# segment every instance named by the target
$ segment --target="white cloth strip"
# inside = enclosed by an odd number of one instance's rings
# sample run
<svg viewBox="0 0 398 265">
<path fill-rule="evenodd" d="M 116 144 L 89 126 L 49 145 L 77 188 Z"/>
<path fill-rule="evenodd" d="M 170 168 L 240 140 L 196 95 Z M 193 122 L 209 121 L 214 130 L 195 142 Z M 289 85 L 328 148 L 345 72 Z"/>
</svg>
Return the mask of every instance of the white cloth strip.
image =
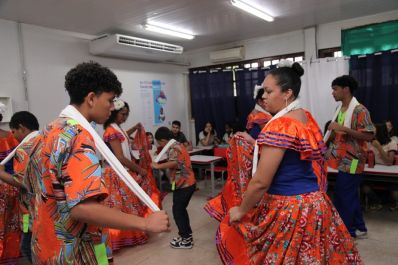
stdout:
<svg viewBox="0 0 398 265">
<path fill-rule="evenodd" d="M 1 165 L 4 165 L 13 158 L 17 149 L 23 144 L 29 140 L 35 137 L 39 134 L 39 131 L 33 131 L 27 135 L 19 144 L 16 148 L 14 148 L 12 152 L 7 155 L 7 157 L 0 162 Z"/>
<path fill-rule="evenodd" d="M 176 141 L 175 139 L 171 139 L 163 148 L 162 151 L 158 154 L 154 160 L 154 162 L 158 163 L 161 159 L 163 156 L 168 150 Z"/>
<path fill-rule="evenodd" d="M 252 170 L 252 175 L 253 177 L 257 169 L 258 159 L 258 151 L 259 147 L 258 146 L 257 141 L 256 139 L 255 144 L 253 157 Z"/>
<path fill-rule="evenodd" d="M 129 138 L 127 134 L 118 124 L 114 123 L 113 123 L 109 125 L 113 126 L 112 127 L 125 137 L 125 141 L 121 142 L 122 151 L 124 156 L 128 159 L 130 160 L 132 159 L 131 154 L 130 142 Z"/>
<path fill-rule="evenodd" d="M 153 211 L 159 211 L 160 209 L 142 189 L 130 175 L 128 172 L 107 146 L 102 139 L 92 127 L 82 114 L 72 105 L 69 105 L 61 112 L 60 117 L 67 117 L 72 119 L 79 123 L 81 126 L 89 132 L 95 141 L 96 147 L 105 159 L 120 178 L 129 188 L 130 190 L 134 192 L 137 197 L 143 202 Z"/>
<path fill-rule="evenodd" d="M 298 99 L 297 99 L 292 102 L 286 107 L 273 116 L 268 122 L 267 124 L 276 119 L 283 116 L 289 112 L 293 110 L 301 108 L 300 103 Z M 258 159 L 258 155 L 259 149 L 257 144 L 257 140 L 256 139 L 253 157 L 253 162 L 252 175 L 253 177 L 257 169 Z"/>
<path fill-rule="evenodd" d="M 258 111 L 266 114 L 271 115 L 271 114 L 263 109 L 260 105 L 256 104 L 254 109 Z"/>
<path fill-rule="evenodd" d="M 356 106 L 360 105 L 360 104 L 355 97 L 353 97 L 350 102 L 348 107 L 346 111 L 344 122 L 344 127 L 351 128 L 351 125 L 353 112 Z M 335 122 L 338 115 L 342 107 L 342 104 L 341 104 L 337 107 L 336 112 L 335 112 L 331 121 L 334 122 Z M 324 138 L 324 139 L 325 144 L 328 140 L 331 134 L 331 131 L 329 130 L 325 133 Z"/>
</svg>

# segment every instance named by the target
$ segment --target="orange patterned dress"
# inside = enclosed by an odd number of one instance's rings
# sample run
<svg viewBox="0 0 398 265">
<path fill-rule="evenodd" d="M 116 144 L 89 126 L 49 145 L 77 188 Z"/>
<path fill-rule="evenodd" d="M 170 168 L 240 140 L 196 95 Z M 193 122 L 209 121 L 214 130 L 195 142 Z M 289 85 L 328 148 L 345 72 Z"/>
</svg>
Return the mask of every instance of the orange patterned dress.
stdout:
<svg viewBox="0 0 398 265">
<path fill-rule="evenodd" d="M 139 216 L 144 216 L 147 208 L 119 177 L 109 164 L 105 162 L 103 174 L 107 189 L 109 190 L 109 196 L 104 202 L 108 207 L 120 209 L 122 212 Z M 104 231 L 109 237 L 108 247 L 115 250 L 128 246 L 135 246 L 147 243 L 148 237 L 144 232 L 138 231 L 112 229 L 106 228 Z M 125 141 L 129 141 L 126 137 L 117 130 L 111 126 L 106 128 L 103 136 L 104 142 L 107 143 L 115 139 L 121 142 Z M 137 174 L 128 170 L 131 175 L 140 185 L 143 178 L 139 178 Z"/>
<path fill-rule="evenodd" d="M 138 130 L 134 138 L 134 145 L 138 150 L 140 155 L 139 166 L 147 171 L 147 175 L 143 178 L 140 184 L 142 188 L 149 196 L 160 209 L 162 208 L 161 198 L 159 189 L 157 187 L 156 181 L 153 175 L 152 167 L 151 166 L 152 160 L 151 156 L 149 152 L 149 144 L 147 139 L 145 130 L 143 129 Z M 145 216 L 152 212 L 147 206 L 145 213 Z"/>
<path fill-rule="evenodd" d="M 280 117 L 267 124 L 262 131 L 258 140 L 259 146 L 269 146 L 287 149 L 285 155 L 268 191 L 253 209 L 237 224 L 230 225 L 228 216 L 223 219 L 217 232 L 216 243 L 222 262 L 229 265 L 268 264 L 362 264 L 359 254 L 349 233 L 326 193 L 326 164 L 323 156 L 326 150 L 319 127 L 309 112 L 306 112 L 308 122 L 304 124 L 294 119 L 287 117 Z M 306 189 L 302 177 L 297 177 L 295 170 L 293 175 L 286 171 L 287 166 L 293 166 L 300 172 L 306 173 L 306 181 L 316 188 L 308 192 L 294 192 Z M 280 185 L 280 180 L 293 180 Z M 300 171 L 300 168 L 308 168 L 308 171 Z M 287 156 L 293 158 L 288 160 Z"/>
<path fill-rule="evenodd" d="M 240 205 L 242 199 L 242 195 L 246 190 L 251 177 L 253 153 L 253 146 L 247 143 L 241 136 L 236 135 L 230 140 L 227 152 L 227 167 L 228 177 L 222 191 L 215 197 L 208 201 L 204 208 L 210 216 L 221 222 L 225 217 L 231 207 Z"/>
<path fill-rule="evenodd" d="M 20 243 L 21 235 L 19 213 L 18 189 L 0 181 L 0 264 L 16 264 L 20 255 Z M 8 131 L 6 137 L 0 138 L 0 162 L 18 145 L 18 141 L 14 137 L 12 133 Z M 6 171 L 11 174 L 13 174 L 12 161 L 11 159 L 5 166 Z"/>
</svg>

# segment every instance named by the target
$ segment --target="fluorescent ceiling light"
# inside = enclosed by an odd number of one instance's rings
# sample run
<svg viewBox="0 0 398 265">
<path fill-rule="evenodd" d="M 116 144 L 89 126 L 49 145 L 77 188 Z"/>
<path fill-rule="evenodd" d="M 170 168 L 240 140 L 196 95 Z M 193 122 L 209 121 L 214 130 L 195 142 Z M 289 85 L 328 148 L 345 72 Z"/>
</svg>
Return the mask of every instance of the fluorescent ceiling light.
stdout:
<svg viewBox="0 0 398 265">
<path fill-rule="evenodd" d="M 265 20 L 269 22 L 275 21 L 274 20 L 274 18 L 258 8 L 251 5 L 241 0 L 231 0 L 231 4 L 247 12 Z"/>
<path fill-rule="evenodd" d="M 179 31 L 180 30 L 173 29 L 166 25 L 161 24 L 153 22 L 147 22 L 144 26 L 145 29 L 151 31 L 167 35 L 169 35 L 182 38 L 191 40 L 194 39 L 195 36 L 191 34 Z"/>
</svg>

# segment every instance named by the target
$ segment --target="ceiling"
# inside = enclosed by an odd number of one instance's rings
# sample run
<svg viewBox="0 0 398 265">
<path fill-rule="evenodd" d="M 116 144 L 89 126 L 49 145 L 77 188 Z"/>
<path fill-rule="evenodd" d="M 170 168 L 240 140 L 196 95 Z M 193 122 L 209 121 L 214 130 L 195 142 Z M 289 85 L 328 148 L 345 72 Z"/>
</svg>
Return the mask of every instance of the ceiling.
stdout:
<svg viewBox="0 0 398 265">
<path fill-rule="evenodd" d="M 0 18 L 51 28 L 93 35 L 101 35 L 105 33 L 119 33 L 182 45 L 186 50 L 190 50 L 247 39 L 277 34 L 301 29 L 315 25 L 379 13 L 398 9 L 398 0 L 252 0 L 250 1 L 262 7 L 275 17 L 275 21 L 271 23 L 263 21 L 232 6 L 228 0 L 106 0 L 0 0 Z M 192 32 L 198 36 L 193 40 L 183 40 L 145 31 L 142 27 L 146 20 L 151 20 L 172 25 Z"/>
</svg>

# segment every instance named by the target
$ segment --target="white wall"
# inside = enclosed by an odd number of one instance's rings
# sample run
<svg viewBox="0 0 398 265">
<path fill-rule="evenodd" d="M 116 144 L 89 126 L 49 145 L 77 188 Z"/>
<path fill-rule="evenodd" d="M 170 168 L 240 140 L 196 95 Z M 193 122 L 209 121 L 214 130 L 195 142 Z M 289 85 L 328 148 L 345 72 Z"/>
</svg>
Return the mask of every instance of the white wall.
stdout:
<svg viewBox="0 0 398 265">
<path fill-rule="evenodd" d="M 131 108 L 131 114 L 125 125 L 127 127 L 139 122 L 143 112 L 142 109 L 149 106 L 143 106 L 139 94 L 139 81 L 161 80 L 166 82 L 166 93 L 168 97 L 168 103 L 165 110 L 167 115 L 166 122 L 176 119 L 182 122 L 184 131 L 188 131 L 188 96 L 184 73 L 188 70 L 182 67 L 170 65 L 139 62 L 127 60 L 114 59 L 91 56 L 88 52 L 88 41 L 77 37 L 76 34 L 43 28 L 24 24 L 22 30 L 26 63 L 29 100 L 29 110 L 38 117 L 39 122 L 43 125 L 54 119 L 63 107 L 68 104 L 68 96 L 64 88 L 64 77 L 68 70 L 80 62 L 94 60 L 108 67 L 115 72 L 122 84 L 124 93 L 121 98 L 128 102 Z M 2 85 L 1 95 L 11 96 L 15 103 L 15 111 L 26 109 L 20 70 L 20 63 L 18 51 L 17 23 L 0 20 L 1 47 L 0 56 L 6 56 L 0 60 L 0 72 L 2 80 L 6 79 L 9 86 Z M 155 125 L 146 129 L 155 132 Z M 3 45 L 2 41 L 7 42 Z"/>
<path fill-rule="evenodd" d="M 210 65 L 212 64 L 209 58 L 209 52 L 213 51 L 245 45 L 246 54 L 245 59 L 247 60 L 284 54 L 287 54 L 306 51 L 305 52 L 311 56 L 306 56 L 307 59 L 318 52 L 314 48 L 322 49 L 341 46 L 341 30 L 364 25 L 398 19 L 398 10 L 362 17 L 330 23 L 317 25 L 314 37 L 309 38 L 308 29 L 304 30 L 300 30 L 272 36 L 245 40 L 218 46 L 207 47 L 192 51 L 187 54 L 191 62 L 191 67 L 196 67 Z M 307 40 L 311 40 L 316 41 L 316 44 Z"/>
<path fill-rule="evenodd" d="M 0 20 L 0 83 L 0 96 L 12 97 L 13 101 L 13 107 L 14 111 L 19 111 L 25 109 L 27 105 L 27 101 L 25 99 L 25 92 L 23 87 L 21 66 L 19 54 L 18 37 L 18 28 L 16 23 L 3 20 Z"/>
</svg>

